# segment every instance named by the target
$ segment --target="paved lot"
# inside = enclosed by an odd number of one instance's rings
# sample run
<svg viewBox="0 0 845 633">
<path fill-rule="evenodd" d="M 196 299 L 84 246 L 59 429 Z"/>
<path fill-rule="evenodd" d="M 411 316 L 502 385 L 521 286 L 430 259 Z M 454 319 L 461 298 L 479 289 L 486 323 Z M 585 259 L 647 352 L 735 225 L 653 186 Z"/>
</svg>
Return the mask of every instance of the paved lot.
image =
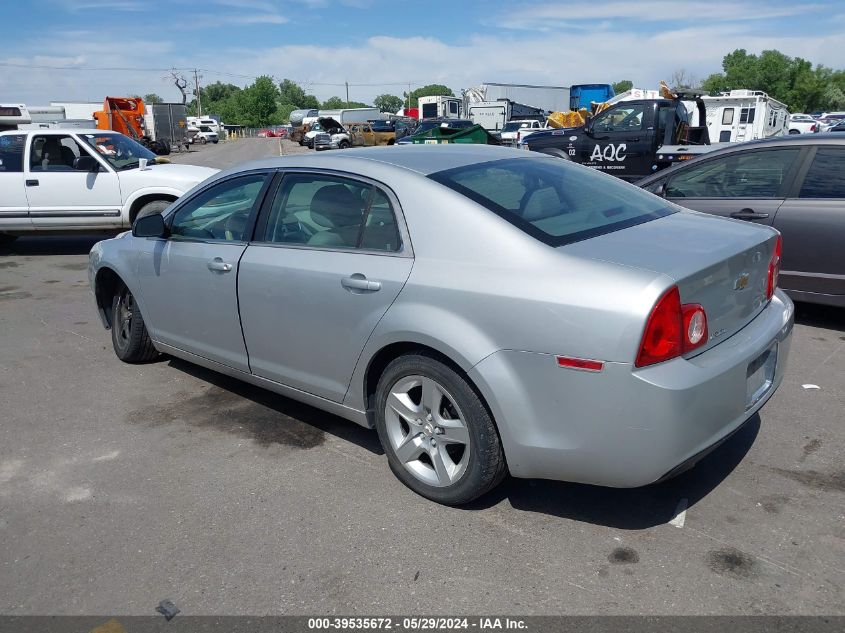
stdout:
<svg viewBox="0 0 845 633">
<path fill-rule="evenodd" d="M 466 509 L 442 508 L 409 492 L 391 475 L 374 433 L 296 403 L 174 359 L 135 367 L 120 363 L 113 354 L 108 333 L 99 325 L 86 280 L 87 253 L 96 238 L 23 238 L 0 255 L 0 614 L 150 614 L 161 599 L 172 599 L 184 614 L 448 613 L 845 614 L 845 469 L 842 458 L 845 445 L 845 311 L 801 305 L 787 380 L 756 421 L 691 472 L 659 486 L 626 491 L 542 481 L 507 481 L 499 490 Z M 277 139 L 255 139 L 204 148 L 183 158 L 214 164 L 278 152 Z M 680 504 L 688 509 L 671 524 Z"/>
</svg>

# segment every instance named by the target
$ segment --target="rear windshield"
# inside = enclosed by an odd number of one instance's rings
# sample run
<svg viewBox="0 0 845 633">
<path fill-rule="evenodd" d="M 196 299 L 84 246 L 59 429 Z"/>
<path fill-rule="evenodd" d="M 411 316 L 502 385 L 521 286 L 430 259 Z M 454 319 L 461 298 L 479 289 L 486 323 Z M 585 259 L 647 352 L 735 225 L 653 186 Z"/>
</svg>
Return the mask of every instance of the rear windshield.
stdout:
<svg viewBox="0 0 845 633">
<path fill-rule="evenodd" d="M 663 217 L 676 212 L 666 201 L 620 180 L 587 168 L 582 168 L 562 159 L 541 157 L 527 157 L 481 163 L 433 173 L 429 177 L 482 205 L 533 237 L 554 247 L 586 239 Z"/>
</svg>

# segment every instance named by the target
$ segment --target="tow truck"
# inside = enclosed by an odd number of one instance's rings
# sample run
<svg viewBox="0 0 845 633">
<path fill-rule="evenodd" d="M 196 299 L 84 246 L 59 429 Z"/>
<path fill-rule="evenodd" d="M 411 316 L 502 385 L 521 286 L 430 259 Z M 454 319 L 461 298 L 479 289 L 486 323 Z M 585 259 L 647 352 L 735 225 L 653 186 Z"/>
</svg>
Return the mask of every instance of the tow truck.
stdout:
<svg viewBox="0 0 845 633">
<path fill-rule="evenodd" d="M 690 159 L 718 148 L 719 144 L 711 144 L 708 132 L 706 106 L 699 93 L 673 93 L 666 88 L 659 91 L 632 90 L 622 94 L 610 101 L 582 126 L 536 131 L 519 142 L 522 149 L 544 153 L 579 163 L 630 181 L 635 181 L 678 162 Z M 696 126 L 690 125 L 693 112 L 696 116 Z"/>
</svg>

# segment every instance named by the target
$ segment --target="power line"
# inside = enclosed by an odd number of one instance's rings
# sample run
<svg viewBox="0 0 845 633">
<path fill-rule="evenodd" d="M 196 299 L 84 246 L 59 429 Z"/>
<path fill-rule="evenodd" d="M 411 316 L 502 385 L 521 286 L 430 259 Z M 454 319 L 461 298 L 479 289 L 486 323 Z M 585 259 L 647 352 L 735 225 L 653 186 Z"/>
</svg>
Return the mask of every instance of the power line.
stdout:
<svg viewBox="0 0 845 633">
<path fill-rule="evenodd" d="M 216 75 L 233 77 L 256 80 L 259 76 L 235 73 L 211 69 L 197 68 L 180 68 L 176 67 L 162 68 L 122 67 L 89 67 L 19 64 L 4 62 L 0 62 L 0 67 L 28 69 L 61 70 L 65 71 L 69 70 L 95 72 L 168 72 L 174 69 L 191 73 L 202 72 Z M 422 85 L 423 81 L 409 81 L 368 83 L 336 82 L 318 82 L 298 80 L 291 80 L 295 82 L 293 83 L 327 87 L 369 87 L 392 86 Z"/>
</svg>

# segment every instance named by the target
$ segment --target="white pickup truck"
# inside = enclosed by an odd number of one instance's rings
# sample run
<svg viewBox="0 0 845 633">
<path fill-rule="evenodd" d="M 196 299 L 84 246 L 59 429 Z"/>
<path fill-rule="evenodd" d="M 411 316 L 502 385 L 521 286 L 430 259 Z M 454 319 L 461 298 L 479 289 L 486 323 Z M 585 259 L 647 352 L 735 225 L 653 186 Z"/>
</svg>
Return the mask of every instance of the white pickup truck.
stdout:
<svg viewBox="0 0 845 633">
<path fill-rule="evenodd" d="M 0 131 L 0 243 L 13 240 L 20 235 L 53 232 L 115 230 L 129 228 L 137 215 L 158 212 L 199 183 L 219 171 L 206 167 L 160 163 L 154 154 L 126 136 L 112 131 L 75 129 L 39 129 Z"/>
<path fill-rule="evenodd" d="M 526 136 L 541 129 L 546 129 L 545 124 L 537 120 L 528 119 L 522 120 L 513 120 L 506 123 L 501 132 L 501 141 L 503 145 L 516 147 L 519 142 Z"/>
</svg>

